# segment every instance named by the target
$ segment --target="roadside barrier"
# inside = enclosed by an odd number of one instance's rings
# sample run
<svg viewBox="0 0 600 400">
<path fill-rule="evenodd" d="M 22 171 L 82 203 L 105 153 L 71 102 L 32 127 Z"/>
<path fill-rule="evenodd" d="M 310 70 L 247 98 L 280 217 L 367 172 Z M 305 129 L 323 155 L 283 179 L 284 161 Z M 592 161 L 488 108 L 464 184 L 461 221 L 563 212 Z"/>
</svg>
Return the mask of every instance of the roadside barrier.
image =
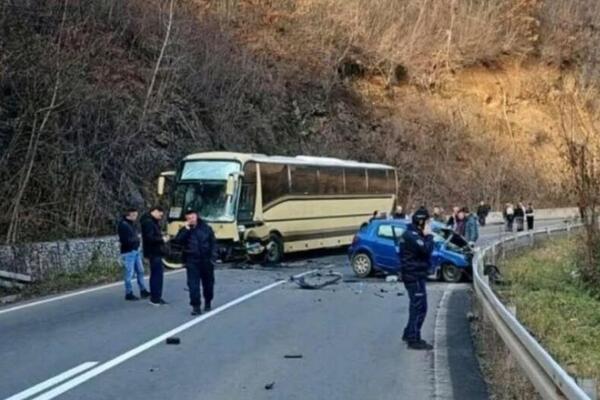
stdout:
<svg viewBox="0 0 600 400">
<path fill-rule="evenodd" d="M 494 264 L 499 257 L 504 257 L 506 252 L 533 245 L 537 240 L 546 239 L 550 237 L 569 235 L 575 230 L 581 228 L 581 225 L 574 225 L 567 223 L 562 226 L 547 228 L 511 235 L 496 241 L 487 247 L 477 250 L 474 257 L 473 272 L 473 280 L 476 296 L 482 306 L 483 312 L 494 327 L 539 394 L 545 399 L 589 400 L 590 398 L 577 384 L 575 380 L 558 364 L 517 319 L 512 311 L 499 300 L 490 285 L 489 276 L 484 274 L 486 264 Z"/>
</svg>

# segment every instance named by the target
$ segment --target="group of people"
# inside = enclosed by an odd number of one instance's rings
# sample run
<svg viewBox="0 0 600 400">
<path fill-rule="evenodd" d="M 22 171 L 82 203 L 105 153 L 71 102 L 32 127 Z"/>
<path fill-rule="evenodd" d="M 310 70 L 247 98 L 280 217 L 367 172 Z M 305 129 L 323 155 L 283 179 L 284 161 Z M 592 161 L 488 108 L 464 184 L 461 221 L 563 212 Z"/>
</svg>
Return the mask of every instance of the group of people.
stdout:
<svg viewBox="0 0 600 400">
<path fill-rule="evenodd" d="M 127 209 L 118 225 L 118 232 L 120 244 L 121 259 L 124 269 L 125 300 L 132 301 L 149 298 L 150 305 L 159 306 L 168 304 L 163 298 L 163 278 L 164 274 L 162 259 L 165 255 L 165 246 L 169 238 L 162 235 L 160 223 L 164 216 L 164 210 L 156 205 L 140 218 L 142 252 L 140 252 L 140 242 L 137 224 L 138 216 L 138 210 L 134 208 Z M 204 311 L 210 311 L 213 297 L 214 279 L 214 266 L 217 256 L 217 248 L 215 236 L 211 227 L 203 221 L 195 210 L 188 210 L 185 214 L 185 224 L 179 231 L 172 241 L 181 247 L 186 274 L 192 315 L 198 315 L 202 313 L 201 296 L 204 300 Z M 149 292 L 144 281 L 144 270 L 142 255 L 148 260 L 150 268 Z M 140 298 L 134 295 L 132 280 L 136 278 L 140 294 Z M 202 297 L 200 286 L 202 286 Z"/>
<path fill-rule="evenodd" d="M 532 204 L 528 203 L 526 207 L 523 202 L 519 202 L 516 207 L 511 203 L 506 203 L 503 212 L 503 217 L 505 224 L 506 232 L 513 232 L 514 226 L 515 224 L 517 232 L 525 231 L 525 225 L 527 230 L 534 230 L 534 210 Z"/>
</svg>

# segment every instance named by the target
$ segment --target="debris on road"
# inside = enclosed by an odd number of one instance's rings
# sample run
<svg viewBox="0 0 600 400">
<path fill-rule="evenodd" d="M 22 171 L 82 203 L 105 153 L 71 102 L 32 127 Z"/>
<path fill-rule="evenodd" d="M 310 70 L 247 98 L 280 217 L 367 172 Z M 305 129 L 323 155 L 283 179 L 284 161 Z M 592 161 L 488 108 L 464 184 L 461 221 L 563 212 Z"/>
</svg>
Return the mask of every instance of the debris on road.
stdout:
<svg viewBox="0 0 600 400">
<path fill-rule="evenodd" d="M 404 296 L 404 292 L 399 292 L 398 291 L 397 296 Z"/>
<path fill-rule="evenodd" d="M 398 282 L 398 276 L 396 275 L 388 275 L 387 277 L 386 275 L 385 281 L 388 283 L 394 283 Z"/>
<path fill-rule="evenodd" d="M 472 312 L 467 312 L 466 316 L 468 321 L 471 322 L 478 319 L 476 315 Z"/>
<path fill-rule="evenodd" d="M 180 343 L 180 338 L 176 337 L 170 337 L 166 339 L 166 344 L 173 345 L 179 345 Z"/>
<path fill-rule="evenodd" d="M 289 359 L 299 359 L 303 358 L 303 355 L 301 354 L 288 354 L 284 355 L 284 358 Z"/>
<path fill-rule="evenodd" d="M 296 283 L 303 289 L 315 290 L 320 289 L 326 286 L 334 284 L 341 280 L 343 276 L 341 273 L 329 271 L 325 276 L 318 271 L 304 276 L 296 277 L 292 276 L 290 279 L 291 281 Z M 325 279 L 321 278 L 325 277 Z"/>
<path fill-rule="evenodd" d="M 374 293 L 374 295 L 381 298 L 386 298 L 384 296 L 378 293 Z"/>
<path fill-rule="evenodd" d="M 387 290 L 383 288 L 381 288 L 380 291 L 382 293 L 388 293 L 388 290 Z"/>
<path fill-rule="evenodd" d="M 265 388 L 267 390 L 272 390 L 275 384 L 275 382 L 271 382 L 267 384 L 266 383 Z"/>
</svg>

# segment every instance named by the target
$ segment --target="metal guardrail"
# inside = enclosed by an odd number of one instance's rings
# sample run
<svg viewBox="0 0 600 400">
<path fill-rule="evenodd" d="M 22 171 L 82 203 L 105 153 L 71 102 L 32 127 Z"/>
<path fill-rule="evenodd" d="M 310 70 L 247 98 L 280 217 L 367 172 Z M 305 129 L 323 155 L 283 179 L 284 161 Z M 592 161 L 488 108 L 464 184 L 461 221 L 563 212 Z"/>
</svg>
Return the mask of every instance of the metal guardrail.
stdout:
<svg viewBox="0 0 600 400">
<path fill-rule="evenodd" d="M 577 384 L 573 378 L 558 364 L 517 319 L 513 314 L 498 298 L 490 286 L 488 276 L 484 275 L 485 258 L 491 258 L 494 264 L 500 250 L 503 256 L 507 249 L 513 250 L 520 247 L 531 246 L 540 235 L 546 238 L 558 234 L 569 234 L 573 229 L 577 229 L 582 226 L 567 224 L 563 226 L 542 229 L 531 232 L 525 232 L 503 238 L 482 249 L 477 250 L 474 257 L 473 282 L 477 298 L 481 303 L 484 312 L 538 392 L 545 399 L 589 400 L 590 398 Z"/>
</svg>

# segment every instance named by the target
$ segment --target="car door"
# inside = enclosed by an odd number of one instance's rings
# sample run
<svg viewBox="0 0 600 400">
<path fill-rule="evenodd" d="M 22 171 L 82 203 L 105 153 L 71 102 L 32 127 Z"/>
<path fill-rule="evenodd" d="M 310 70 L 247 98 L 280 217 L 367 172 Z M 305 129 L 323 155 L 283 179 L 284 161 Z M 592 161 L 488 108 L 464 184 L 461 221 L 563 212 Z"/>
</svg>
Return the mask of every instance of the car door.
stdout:
<svg viewBox="0 0 600 400">
<path fill-rule="evenodd" d="M 403 228 L 390 223 L 384 223 L 379 225 L 375 233 L 376 237 L 376 242 L 374 246 L 375 260 L 376 263 L 380 268 L 388 270 L 398 270 L 399 266 L 399 262 L 397 244 L 397 238 L 403 234 Z"/>
</svg>

